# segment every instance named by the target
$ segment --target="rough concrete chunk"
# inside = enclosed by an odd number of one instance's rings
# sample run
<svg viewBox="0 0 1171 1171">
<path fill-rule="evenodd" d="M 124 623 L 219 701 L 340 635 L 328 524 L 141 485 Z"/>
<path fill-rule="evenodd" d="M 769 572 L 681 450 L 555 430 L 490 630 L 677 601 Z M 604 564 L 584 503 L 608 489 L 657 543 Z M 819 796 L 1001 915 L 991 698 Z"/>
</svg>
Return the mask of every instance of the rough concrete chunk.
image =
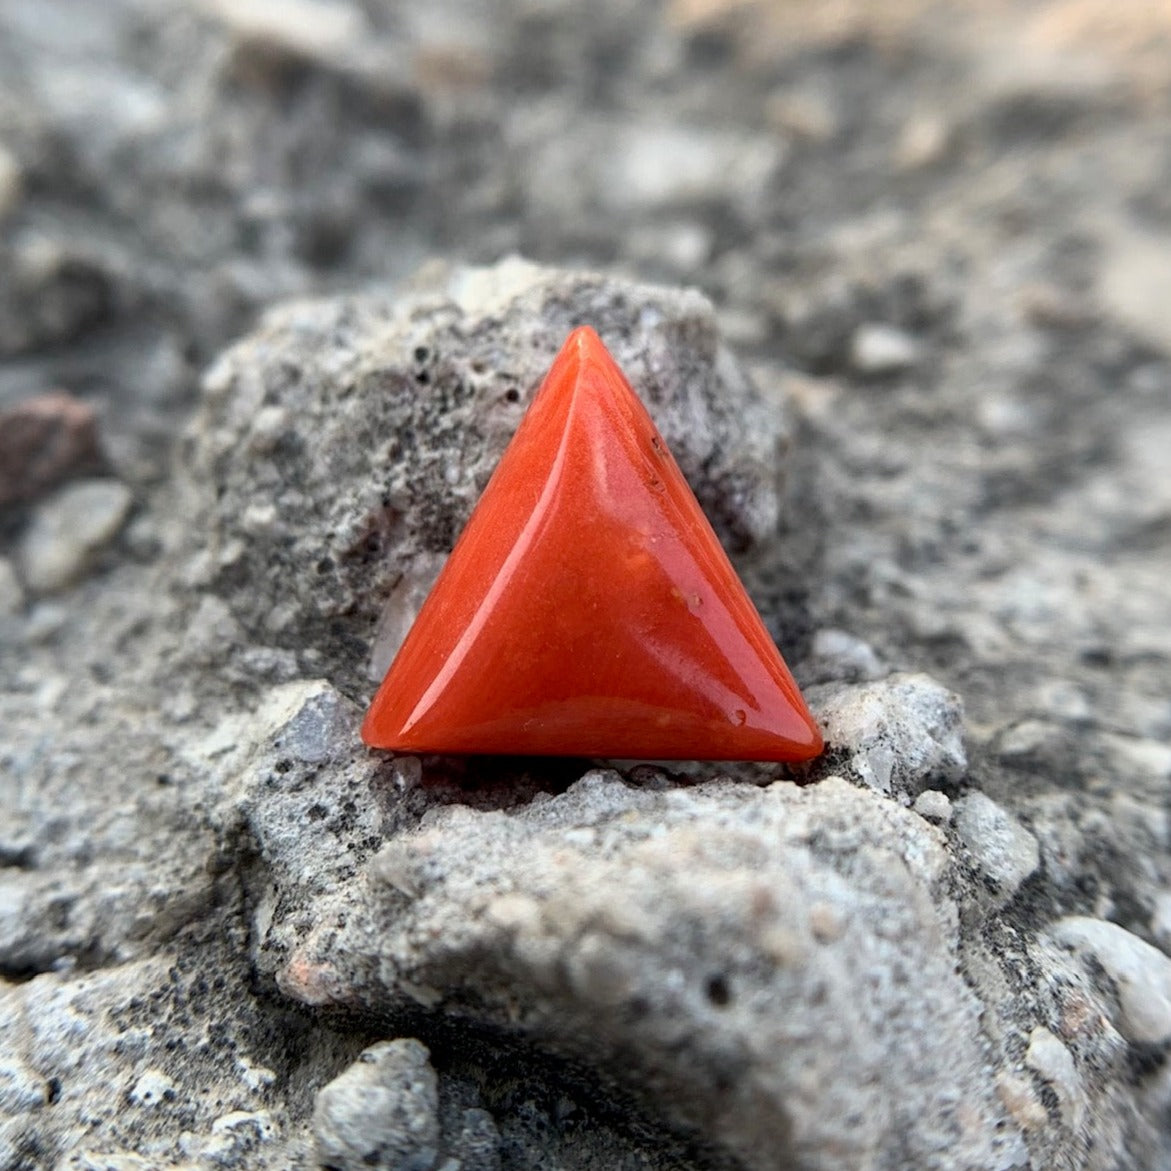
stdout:
<svg viewBox="0 0 1171 1171">
<path fill-rule="evenodd" d="M 963 744 L 963 712 L 960 698 L 926 675 L 897 674 L 873 682 L 856 685 L 826 684 L 808 689 L 807 699 L 823 730 L 832 767 L 878 792 L 903 794 L 913 798 L 932 784 L 957 782 L 964 774 L 968 763 Z"/>
<path fill-rule="evenodd" d="M 1002 1108 L 977 1070 L 975 1001 L 954 972 L 955 919 L 941 884 L 947 861 L 942 837 L 911 812 L 833 778 L 803 790 L 785 783 L 763 789 L 719 783 L 682 791 L 639 792 L 610 772 L 588 774 L 565 793 L 511 813 L 477 813 L 459 806 L 427 817 L 418 831 L 388 844 L 372 862 L 368 884 L 352 888 L 294 954 L 280 980 L 287 992 L 313 1004 L 325 999 L 383 1013 L 416 1002 L 425 987 L 431 1003 L 493 1023 L 605 1068 L 636 1091 L 664 1086 L 655 1104 L 682 1126 L 712 1135 L 751 1168 L 774 1168 L 779 1151 L 799 1165 L 854 1167 L 864 1153 L 899 1148 L 913 1163 L 946 1146 L 971 1165 L 1006 1166 L 1021 1149 L 1011 1130 L 997 1131 Z M 893 1076 L 904 1092 L 895 1100 L 879 1089 Z M 917 1103 L 913 1129 L 899 1103 Z"/>
<path fill-rule="evenodd" d="M 317 1156 L 323 1165 L 342 1171 L 365 1171 L 366 1167 L 391 1171 L 431 1171 L 437 1162 L 440 1134 L 437 1081 L 426 1047 L 410 1039 L 383 1042 L 365 1050 L 356 1062 L 318 1093 L 313 1113 Z"/>
<path fill-rule="evenodd" d="M 384 606 L 417 608 L 420 592 L 411 583 L 428 581 L 460 530 L 568 330 L 585 321 L 595 326 L 641 394 L 720 534 L 733 550 L 754 546 L 774 533 L 779 509 L 777 456 L 784 429 L 782 413 L 764 403 L 720 344 L 712 305 L 695 292 L 659 289 L 588 274 L 568 276 L 513 259 L 492 269 L 442 271 L 410 298 L 298 304 L 269 314 L 264 329 L 223 356 L 205 381 L 205 404 L 197 424 L 193 472 L 201 480 L 210 542 L 209 583 L 252 639 L 298 650 L 312 647 L 311 668 L 356 692 L 366 689 L 363 659 Z M 382 625 L 397 640 L 412 615 L 397 613 Z M 383 637 L 375 654 L 380 666 L 388 656 Z"/>
<path fill-rule="evenodd" d="M 982 793 L 976 792 L 965 796 L 955 803 L 954 826 L 975 864 L 994 893 L 999 905 L 1006 903 L 1014 896 L 1022 883 L 1036 871 L 1040 860 L 1039 848 L 1036 838 L 1010 814 Z"/>
</svg>

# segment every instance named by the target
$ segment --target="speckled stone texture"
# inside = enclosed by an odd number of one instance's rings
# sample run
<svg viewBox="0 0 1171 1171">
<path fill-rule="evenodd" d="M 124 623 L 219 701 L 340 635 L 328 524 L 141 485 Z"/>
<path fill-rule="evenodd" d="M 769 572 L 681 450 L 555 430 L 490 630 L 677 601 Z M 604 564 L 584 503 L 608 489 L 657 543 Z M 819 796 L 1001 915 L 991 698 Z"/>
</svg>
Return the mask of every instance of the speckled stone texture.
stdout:
<svg viewBox="0 0 1171 1171">
<path fill-rule="evenodd" d="M 252 640 L 289 649 L 302 672 L 322 673 L 362 695 L 372 673 L 363 669 L 375 620 L 389 604 L 386 624 L 398 630 L 394 607 L 418 605 L 409 583 L 430 576 L 464 524 L 537 387 L 572 327 L 592 323 L 628 377 L 634 380 L 727 547 L 741 553 L 770 537 L 776 528 L 784 423 L 780 404 L 764 402 L 719 339 L 713 308 L 695 292 L 640 288 L 590 275 L 551 274 L 515 258 L 492 270 L 433 271 L 418 280 L 413 296 L 292 305 L 269 314 L 261 332 L 221 357 L 205 379 L 206 394 L 192 446 L 192 478 L 215 489 L 214 505 L 199 517 L 206 534 L 208 562 L 201 582 Z"/>
<path fill-rule="evenodd" d="M 44 453 L 0 473 L 0 1131 L 2 1171 L 75 1171 L 405 1165 L 433 1171 L 866 1169 L 1163 1171 L 1171 1165 L 1171 853 L 1169 849 L 1171 333 L 1169 327 L 1171 29 L 1157 6 L 1079 0 L 958 6 L 903 0 L 861 4 L 350 2 L 346 0 L 9 0 L 0 6 L 0 420 L 52 417 Z M 827 756 L 807 771 L 582 761 L 390 759 L 358 744 L 362 708 L 563 333 L 581 319 L 598 325 L 655 413 L 830 734 Z"/>
</svg>

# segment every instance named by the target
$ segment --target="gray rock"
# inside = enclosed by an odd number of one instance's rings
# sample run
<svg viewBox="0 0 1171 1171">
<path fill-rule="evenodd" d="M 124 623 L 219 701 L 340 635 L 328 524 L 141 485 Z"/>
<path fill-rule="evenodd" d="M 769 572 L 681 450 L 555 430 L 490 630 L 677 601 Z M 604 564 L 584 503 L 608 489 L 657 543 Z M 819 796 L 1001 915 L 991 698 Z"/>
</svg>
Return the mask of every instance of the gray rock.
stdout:
<svg viewBox="0 0 1171 1171">
<path fill-rule="evenodd" d="M 241 1016 L 231 1010 L 228 997 L 237 995 L 237 982 L 225 979 L 226 964 L 208 947 L 202 972 L 191 972 L 164 956 L 78 976 L 45 974 L 0 994 L 0 1029 L 6 1052 L 17 1056 L 5 1068 L 14 1077 L 0 1107 L 0 1126 L 10 1112 L 19 1126 L 1 1130 L 28 1159 L 34 1151 L 44 1165 L 78 1170 L 131 1171 L 154 1166 L 184 1165 L 275 1168 L 288 1165 L 291 1147 L 273 1151 L 280 1131 L 258 1093 L 249 1089 L 238 1072 L 240 1056 L 257 1055 L 253 1042 L 268 1047 L 262 1028 L 252 1042 L 231 1035 Z M 181 1033 L 194 1012 L 210 1027 L 202 1047 L 188 1044 Z"/>
<path fill-rule="evenodd" d="M 1116 1023 L 1121 1033 L 1133 1042 L 1157 1045 L 1165 1044 L 1171 1036 L 1171 958 L 1116 924 L 1081 916 L 1072 916 L 1061 920 L 1053 926 L 1053 935 L 1059 942 L 1096 961 L 1113 982 L 1117 1000 Z"/>
<path fill-rule="evenodd" d="M 308 1003 L 335 1002 L 387 1014 L 421 999 L 461 1015 L 526 1035 L 574 1059 L 590 1061 L 644 1094 L 679 1125 L 708 1136 L 751 1168 L 775 1167 L 779 1151 L 799 1165 L 854 1167 L 864 1151 L 892 1150 L 890 1166 L 925 1165 L 940 1150 L 970 1165 L 1009 1165 L 1024 1152 L 1012 1130 L 997 1130 L 1002 1114 L 973 1041 L 979 1009 L 954 971 L 955 918 L 945 893 L 945 840 L 922 820 L 881 798 L 834 779 L 803 789 L 782 783 L 763 790 L 727 783 L 659 793 L 631 789 L 610 772 L 589 774 L 563 794 L 504 814 L 457 807 L 427 817 L 417 833 L 391 841 L 372 863 L 369 879 L 337 897 L 280 975 L 283 989 Z M 877 1088 L 892 1076 L 903 1089 L 896 1101 Z M 958 1131 L 955 1102 L 976 1113 Z"/>
<path fill-rule="evenodd" d="M 831 767 L 879 792 L 904 794 L 913 798 L 930 785 L 960 781 L 968 765 L 963 743 L 963 716 L 960 698 L 926 675 L 895 674 L 881 680 L 854 686 L 829 684 L 808 688 L 807 699 L 826 739 L 829 763 L 815 763 L 814 772 Z"/>
<path fill-rule="evenodd" d="M 1036 838 L 1010 814 L 981 792 L 972 792 L 954 803 L 954 826 L 970 857 L 993 894 L 998 906 L 1012 899 L 1023 882 L 1035 873 L 1040 863 L 1040 853 Z"/>
<path fill-rule="evenodd" d="M 21 544 L 20 565 L 25 584 L 34 594 L 60 590 L 76 581 L 102 549 L 117 535 L 131 508 L 133 495 L 124 484 L 113 480 L 84 480 L 64 488 L 37 509 Z"/>
<path fill-rule="evenodd" d="M 380 1043 L 365 1050 L 356 1062 L 317 1093 L 313 1122 L 319 1162 L 340 1171 L 361 1171 L 365 1168 L 383 1168 L 387 1171 L 432 1171 L 439 1153 L 438 1091 L 435 1071 L 430 1067 L 428 1050 L 417 1041 L 405 1039 Z"/>
<path fill-rule="evenodd" d="M 445 1146 L 449 1159 L 455 1161 L 459 1171 L 497 1171 L 501 1168 L 500 1135 L 492 1115 L 483 1109 L 474 1107 L 461 1110 L 458 1127 L 453 1135 L 449 1136 L 445 1133 Z"/>
<path fill-rule="evenodd" d="M 1025 1058 L 1026 1064 L 1045 1082 L 1051 1086 L 1058 1099 L 1059 1106 L 1064 1122 L 1074 1131 L 1080 1131 L 1084 1120 L 1085 1100 L 1080 1078 L 1071 1052 L 1053 1033 L 1043 1026 L 1038 1026 L 1031 1032 Z"/>
<path fill-rule="evenodd" d="M 672 292 L 587 274 L 570 278 L 513 259 L 493 269 L 442 273 L 414 296 L 394 303 L 378 297 L 328 304 L 299 304 L 270 314 L 263 331 L 223 356 L 206 378 L 205 406 L 197 422 L 192 472 L 200 480 L 210 551 L 201 559 L 207 587 L 225 601 L 249 639 L 295 650 L 310 674 L 324 673 L 356 694 L 368 687 L 361 660 L 385 605 L 375 657 L 382 666 L 442 555 L 447 554 L 549 364 L 573 324 L 594 323 L 642 395 L 718 530 L 733 550 L 764 542 L 775 528 L 779 508 L 775 458 L 783 433 L 782 413 L 761 400 L 719 343 L 711 304 L 694 292 Z"/>
<path fill-rule="evenodd" d="M 28 1109 L 0 1121 L 0 1165 L 32 1169 L 242 1168 L 277 1171 L 313 1165 L 312 1097 L 376 1035 L 433 1029 L 441 1124 L 439 1166 L 474 1157 L 524 1171 L 721 1166 L 776 1122 L 769 1166 L 933 1169 L 972 1162 L 1089 1171 L 1169 1164 L 1167 1043 L 1122 1012 L 1121 984 L 1091 952 L 1051 937 L 1053 916 L 1093 917 L 1167 949 L 1171 501 L 1166 243 L 1171 207 L 1164 104 L 1171 71 L 1154 5 L 1055 4 L 1024 30 L 997 7 L 954 21 L 935 4 L 522 3 L 4 0 L 0 14 L 0 411 L 61 386 L 94 408 L 109 458 L 138 505 L 99 576 L 0 620 L 0 1059 Z M 763 394 L 762 417 L 712 428 L 723 449 L 706 448 L 688 404 L 667 412 L 706 498 L 766 621 L 803 684 L 876 684 L 888 670 L 925 673 L 964 698 L 969 782 L 1038 839 L 1042 862 L 1015 898 L 999 907 L 989 877 L 942 812 L 958 781 L 919 779 L 888 797 L 835 784 L 751 823 L 766 795 L 742 783 L 687 791 L 677 773 L 637 771 L 610 827 L 569 813 L 573 763 L 384 759 L 349 739 L 370 689 L 366 667 L 380 613 L 388 653 L 453 530 L 522 404 L 491 378 L 471 411 L 378 404 L 376 432 L 352 432 L 354 476 L 318 458 L 323 396 L 346 384 L 347 355 L 422 391 L 398 314 L 431 297 L 454 306 L 435 375 L 475 356 L 459 335 L 517 337 L 499 269 L 402 284 L 427 255 L 492 260 L 513 251 L 703 289 Z M 415 448 L 411 518 L 344 586 L 293 547 L 322 541 L 335 491 L 380 502 L 391 472 L 360 463 L 412 427 Z M 197 407 L 199 372 L 242 333 L 228 392 L 261 388 L 249 426 L 220 427 L 225 403 Z M 877 321 L 914 340 L 917 364 L 881 377 L 851 366 L 852 342 Z M 550 276 L 568 318 L 602 288 L 627 290 L 618 325 L 643 311 L 643 285 Z M 671 381 L 742 413 L 746 388 L 704 359 Z M 512 935 L 471 917 L 478 875 L 488 897 L 540 869 L 550 886 L 512 890 Z M 652 1013 L 619 1021 L 626 946 L 646 957 Z M 535 317 L 523 377 L 537 377 L 564 324 L 551 307 Z M 466 830 L 469 850 L 512 832 L 531 855 L 471 858 L 464 883 L 450 869 Z M 742 491 L 722 476 L 781 416 L 794 443 L 753 454 Z M 0 557 L 17 567 L 28 504 L 0 516 Z M 177 1083 L 173 1101 L 137 1104 L 129 1095 L 153 1069 Z M 404 854 L 394 899 L 369 862 L 383 848 Z M 640 391 L 656 396 L 634 329 L 622 343 Z M 933 734 L 899 733 L 892 782 Z M 409 927 L 465 923 L 451 949 Z M 761 910 L 746 886 L 758 873 L 784 911 Z M 860 646 L 822 652 L 824 630 L 848 631 Z M 315 501 L 283 500 L 306 466 Z M 932 1140 L 951 1086 L 955 1127 Z M 287 1006 L 284 985 L 324 1006 Z M 450 433 L 497 420 L 491 436 Z"/>
<path fill-rule="evenodd" d="M 912 807 L 916 813 L 930 821 L 945 823 L 951 820 L 953 813 L 952 803 L 947 795 L 941 791 L 928 789 L 921 792 L 915 800 Z"/>
</svg>

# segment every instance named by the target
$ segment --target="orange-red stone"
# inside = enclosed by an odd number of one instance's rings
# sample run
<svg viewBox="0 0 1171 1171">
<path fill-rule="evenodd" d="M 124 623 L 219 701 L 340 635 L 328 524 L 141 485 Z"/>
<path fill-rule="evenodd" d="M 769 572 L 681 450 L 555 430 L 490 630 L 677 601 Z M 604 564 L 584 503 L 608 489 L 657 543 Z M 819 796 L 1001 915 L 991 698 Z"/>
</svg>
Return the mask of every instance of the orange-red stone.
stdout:
<svg viewBox="0 0 1171 1171">
<path fill-rule="evenodd" d="M 405 752 L 560 755 L 619 758 L 801 761 L 821 752 L 822 738 L 783 660 L 651 419 L 594 331 L 583 326 L 571 334 L 538 392 L 372 703 L 361 732 L 368 745 Z"/>
</svg>

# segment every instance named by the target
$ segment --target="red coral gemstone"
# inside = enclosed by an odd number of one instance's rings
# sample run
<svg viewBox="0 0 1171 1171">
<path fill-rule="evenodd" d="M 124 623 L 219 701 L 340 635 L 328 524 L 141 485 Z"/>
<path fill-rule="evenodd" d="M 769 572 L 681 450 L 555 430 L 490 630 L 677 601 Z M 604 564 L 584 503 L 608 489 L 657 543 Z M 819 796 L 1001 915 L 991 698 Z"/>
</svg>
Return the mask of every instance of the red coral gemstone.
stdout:
<svg viewBox="0 0 1171 1171">
<path fill-rule="evenodd" d="M 364 721 L 362 737 L 371 746 L 415 753 L 558 755 L 617 758 L 802 761 L 822 751 L 822 738 L 787 667 L 650 417 L 595 332 L 585 326 L 573 331 L 538 392 L 378 691 Z"/>
</svg>

